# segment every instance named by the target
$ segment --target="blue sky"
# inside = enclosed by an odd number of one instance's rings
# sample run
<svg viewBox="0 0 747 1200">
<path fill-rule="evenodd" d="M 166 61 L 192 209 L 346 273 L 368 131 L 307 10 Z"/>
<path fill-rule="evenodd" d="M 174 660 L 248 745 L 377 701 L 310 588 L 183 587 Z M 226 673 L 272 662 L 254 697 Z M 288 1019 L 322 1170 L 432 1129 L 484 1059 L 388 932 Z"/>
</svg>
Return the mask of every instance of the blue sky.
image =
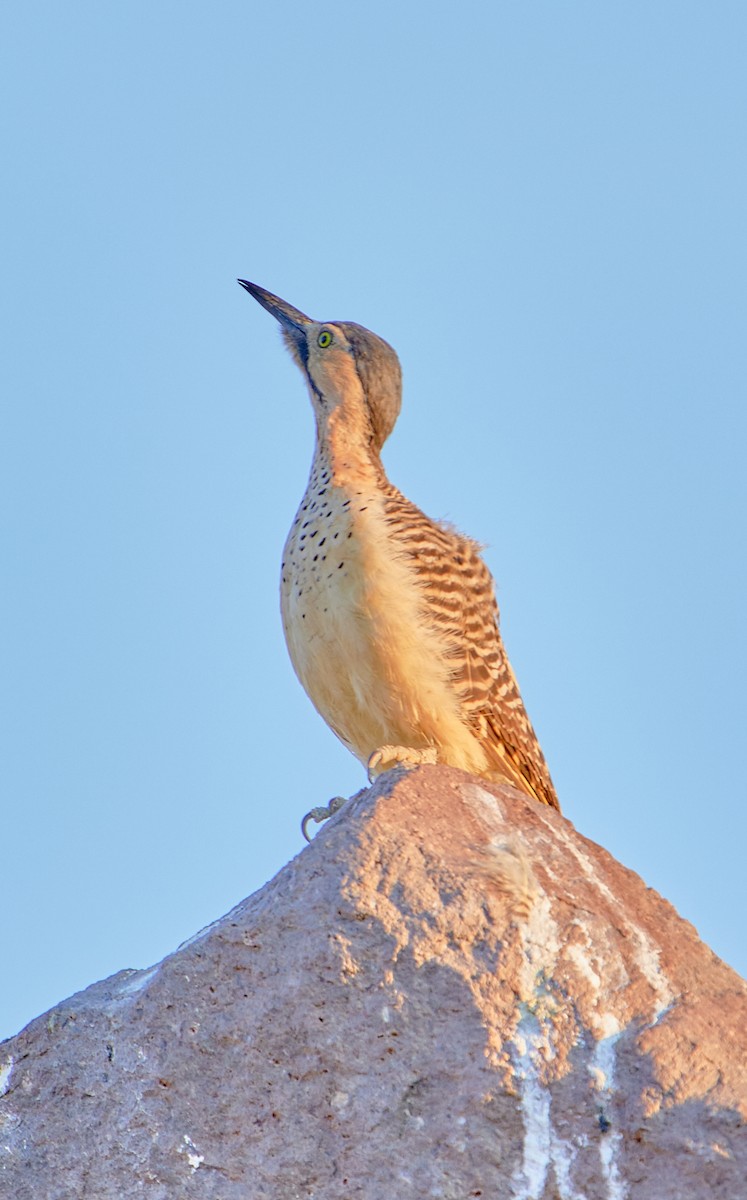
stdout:
<svg viewBox="0 0 747 1200">
<path fill-rule="evenodd" d="M 272 320 L 235 283 L 237 275 L 256 281 L 319 319 L 356 319 L 397 347 L 405 376 L 404 412 L 384 455 L 391 478 L 431 515 L 446 518 L 483 542 L 497 583 L 506 643 L 568 818 L 666 896 L 725 960 L 745 972 L 745 523 L 747 11 L 742 3 L 617 3 L 258 5 L 244 3 L 28 4 L 4 11 L 1 31 L 3 303 L 0 646 L 0 788 L 4 896 L 0 1037 L 75 991 L 121 968 L 148 966 L 262 884 L 301 848 L 299 817 L 311 806 L 364 785 L 363 771 L 315 715 L 287 661 L 277 608 L 280 549 L 307 479 L 312 446 L 311 407 Z"/>
</svg>

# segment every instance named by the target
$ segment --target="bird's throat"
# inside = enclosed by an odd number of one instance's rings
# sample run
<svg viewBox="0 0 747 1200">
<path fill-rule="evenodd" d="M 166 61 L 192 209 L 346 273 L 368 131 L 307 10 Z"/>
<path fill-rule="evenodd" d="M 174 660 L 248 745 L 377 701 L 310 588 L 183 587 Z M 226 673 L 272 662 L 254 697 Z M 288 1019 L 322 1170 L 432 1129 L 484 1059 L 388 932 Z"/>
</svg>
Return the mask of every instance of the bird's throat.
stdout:
<svg viewBox="0 0 747 1200">
<path fill-rule="evenodd" d="M 352 411 L 340 404 L 318 421 L 316 455 L 317 459 L 325 464 L 333 484 L 342 488 L 380 486 L 385 479 L 382 463 L 374 444 L 370 422 L 361 408 Z"/>
</svg>

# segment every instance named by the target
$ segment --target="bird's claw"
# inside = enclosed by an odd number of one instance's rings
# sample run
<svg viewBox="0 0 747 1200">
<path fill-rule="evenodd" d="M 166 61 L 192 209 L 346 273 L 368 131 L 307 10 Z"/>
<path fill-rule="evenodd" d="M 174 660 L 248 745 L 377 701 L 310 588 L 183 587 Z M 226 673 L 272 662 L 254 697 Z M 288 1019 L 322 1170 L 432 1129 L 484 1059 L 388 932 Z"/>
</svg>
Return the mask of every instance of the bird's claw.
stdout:
<svg viewBox="0 0 747 1200">
<path fill-rule="evenodd" d="M 378 776 L 384 772 L 398 766 L 410 769 L 418 765 L 431 764 L 436 764 L 438 760 L 436 747 L 417 748 L 389 745 L 383 745 L 371 754 L 367 762 L 367 771 L 369 782 L 373 783 Z"/>
<path fill-rule="evenodd" d="M 336 813 L 343 806 L 346 801 L 345 797 L 337 796 L 332 799 L 327 806 L 316 806 L 305 815 L 301 823 L 301 832 L 306 841 L 310 843 L 312 839 L 307 832 L 307 824 L 311 821 L 317 823 L 321 823 Z"/>
<path fill-rule="evenodd" d="M 369 782 L 373 783 L 377 776 L 388 770 L 398 766 L 409 768 L 424 764 L 434 764 L 438 761 L 436 747 L 414 748 L 391 745 L 383 745 L 373 752 L 367 762 L 367 771 Z M 346 802 L 346 797 L 336 796 L 327 805 L 314 807 L 302 818 L 301 831 L 305 840 L 310 843 L 312 839 L 307 832 L 309 822 L 321 823 L 336 813 Z"/>
</svg>

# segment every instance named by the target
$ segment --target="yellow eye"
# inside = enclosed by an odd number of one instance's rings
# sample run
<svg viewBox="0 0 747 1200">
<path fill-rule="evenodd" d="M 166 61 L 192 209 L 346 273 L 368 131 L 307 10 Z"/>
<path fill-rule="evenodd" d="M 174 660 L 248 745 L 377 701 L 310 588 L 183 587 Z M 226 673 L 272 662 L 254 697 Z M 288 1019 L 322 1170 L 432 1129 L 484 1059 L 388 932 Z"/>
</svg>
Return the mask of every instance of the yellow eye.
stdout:
<svg viewBox="0 0 747 1200">
<path fill-rule="evenodd" d="M 332 334 L 327 330 L 323 330 L 318 336 L 317 340 L 319 347 L 326 348 L 330 346 L 333 340 Z"/>
</svg>

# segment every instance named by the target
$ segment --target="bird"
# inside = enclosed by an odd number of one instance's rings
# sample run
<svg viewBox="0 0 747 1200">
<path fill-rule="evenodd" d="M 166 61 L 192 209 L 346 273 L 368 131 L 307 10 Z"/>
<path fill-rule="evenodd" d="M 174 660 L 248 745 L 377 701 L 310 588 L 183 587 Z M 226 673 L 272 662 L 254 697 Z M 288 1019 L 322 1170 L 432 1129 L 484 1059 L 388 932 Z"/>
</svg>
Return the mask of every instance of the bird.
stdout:
<svg viewBox="0 0 747 1200">
<path fill-rule="evenodd" d="M 451 765 L 491 782 L 510 783 L 535 800 L 559 811 L 558 797 L 502 641 L 494 584 L 478 544 L 446 523 L 431 519 L 389 481 L 380 454 L 401 409 L 402 379 L 398 355 L 386 341 L 354 321 L 316 321 L 257 284 L 239 278 L 238 283 L 278 321 L 284 342 L 305 380 L 316 420 L 315 446 L 308 483 L 284 546 L 281 574 L 281 612 L 286 643 L 295 672 L 312 703 L 339 739 L 367 767 L 369 782 L 388 769 L 431 763 Z M 304 817 L 303 832 L 310 817 L 320 822 L 342 805 L 340 797 Z"/>
</svg>

